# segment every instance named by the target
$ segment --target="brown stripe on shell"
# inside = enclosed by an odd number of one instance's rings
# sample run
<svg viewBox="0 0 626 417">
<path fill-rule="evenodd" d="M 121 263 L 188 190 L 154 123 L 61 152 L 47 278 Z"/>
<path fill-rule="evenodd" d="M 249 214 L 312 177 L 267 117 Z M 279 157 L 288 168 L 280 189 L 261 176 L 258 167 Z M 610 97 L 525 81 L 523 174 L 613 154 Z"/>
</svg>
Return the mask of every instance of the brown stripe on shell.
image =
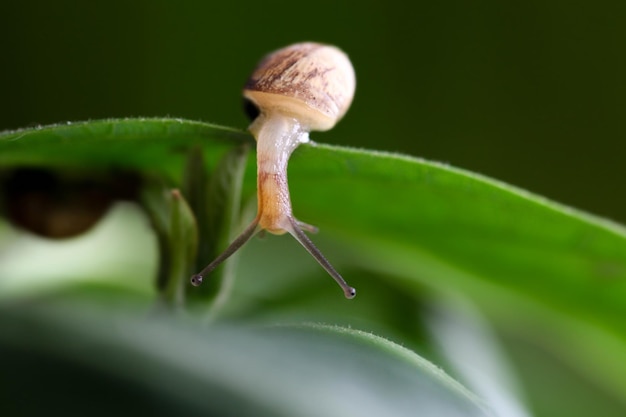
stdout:
<svg viewBox="0 0 626 417">
<path fill-rule="evenodd" d="M 301 43 L 274 52 L 265 57 L 259 64 L 246 84 L 245 89 L 248 90 L 287 96 L 301 100 L 309 106 L 333 118 L 342 117 L 351 101 L 351 97 L 347 99 L 346 94 L 336 80 L 331 85 L 328 74 L 337 69 L 328 55 L 323 55 L 323 49 L 330 46 L 313 43 Z M 337 76 L 340 80 L 345 75 L 338 73 Z"/>
</svg>

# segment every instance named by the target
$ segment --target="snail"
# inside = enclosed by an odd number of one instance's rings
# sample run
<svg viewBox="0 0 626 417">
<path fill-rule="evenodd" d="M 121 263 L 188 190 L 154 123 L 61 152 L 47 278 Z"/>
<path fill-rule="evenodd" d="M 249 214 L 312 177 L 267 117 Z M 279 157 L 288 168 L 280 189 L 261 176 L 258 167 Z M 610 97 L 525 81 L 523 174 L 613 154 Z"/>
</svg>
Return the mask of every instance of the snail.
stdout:
<svg viewBox="0 0 626 417">
<path fill-rule="evenodd" d="M 309 141 L 309 131 L 328 131 L 343 117 L 351 104 L 355 88 L 355 77 L 352 65 L 345 53 L 333 46 L 309 42 L 295 44 L 270 53 L 260 62 L 245 85 L 243 96 L 259 111 L 249 128 L 257 142 L 257 188 L 258 212 L 251 224 L 212 262 L 203 270 L 191 278 L 192 285 L 199 286 L 204 277 L 247 242 L 254 235 L 262 229 L 274 234 L 290 233 L 337 282 L 347 298 L 354 298 L 356 290 L 349 286 L 303 231 L 316 232 L 317 228 L 299 221 L 293 216 L 287 179 L 287 166 L 290 155 L 301 144 Z"/>
</svg>

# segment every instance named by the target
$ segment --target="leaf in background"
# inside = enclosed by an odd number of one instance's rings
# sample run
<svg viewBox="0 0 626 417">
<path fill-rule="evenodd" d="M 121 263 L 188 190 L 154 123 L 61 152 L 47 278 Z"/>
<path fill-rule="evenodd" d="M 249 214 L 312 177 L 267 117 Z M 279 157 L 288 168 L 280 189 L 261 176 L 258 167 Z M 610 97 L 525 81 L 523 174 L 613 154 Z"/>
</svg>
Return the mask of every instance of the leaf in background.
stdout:
<svg viewBox="0 0 626 417">
<path fill-rule="evenodd" d="M 503 183 L 472 173 L 440 164 L 399 155 L 318 145 L 301 148 L 292 160 L 290 178 L 295 213 L 303 220 L 343 237 L 343 253 L 349 253 L 353 263 L 391 278 L 399 278 L 408 289 L 425 285 L 462 291 L 473 299 L 505 328 L 523 332 L 567 357 L 573 365 L 622 399 L 626 398 L 626 324 L 626 234 L 622 226 L 558 204 Z"/>
<path fill-rule="evenodd" d="M 91 171 L 95 177 L 105 176 L 110 172 L 135 172 L 154 183 L 162 181 L 162 187 L 180 188 L 191 151 L 200 149 L 202 165 L 199 169 L 204 171 L 213 170 L 234 145 L 252 140 L 243 133 L 224 128 L 215 128 L 207 124 L 173 119 L 127 119 L 72 123 L 0 133 L 0 185 L 3 191 L 0 195 L 0 206 L 4 205 L 1 196 L 6 194 L 2 177 L 16 168 L 30 167 L 62 171 L 80 171 L 85 178 Z M 19 271 L 19 253 L 28 254 L 30 249 L 38 245 L 51 247 L 49 252 L 63 252 L 63 246 L 69 249 L 63 254 L 57 254 L 56 259 L 68 258 L 63 265 L 39 256 L 22 259 L 22 264 L 30 263 L 30 276 L 43 278 L 54 277 L 60 284 L 67 281 L 58 278 L 62 275 L 75 276 L 74 280 L 91 281 L 90 277 L 81 272 L 72 273 L 84 258 L 98 265 L 97 258 L 110 251 L 111 246 L 121 244 L 110 239 L 102 239 L 109 248 L 91 251 L 94 257 L 84 256 L 78 259 L 70 253 L 71 246 L 86 247 L 96 243 L 88 237 L 99 235 L 101 228 L 97 227 L 87 235 L 70 240 L 47 241 L 35 239 L 28 235 L 20 235 L 9 229 L 0 238 L 0 259 L 11 257 L 7 269 L 0 265 L 0 272 Z M 91 274 L 105 279 L 128 280 L 127 288 L 132 287 L 132 282 L 144 282 L 143 277 L 153 269 L 145 266 L 134 268 L 133 263 L 126 263 L 128 272 L 120 279 L 114 263 L 109 262 L 110 268 L 94 268 Z M 29 278 L 24 276 L 16 277 L 10 276 L 0 283 L 0 288 L 8 281 L 24 288 Z M 136 258 L 151 258 L 150 253 L 145 252 L 146 243 L 140 239 L 136 250 L 132 250 Z M 163 248 L 173 248 L 164 233 L 160 233 L 160 250 L 171 251 Z M 206 232 L 201 236 L 203 243 L 219 238 Z M 160 231 L 170 229 L 162 223 L 169 220 L 160 216 Z M 169 259 L 161 258 L 161 262 L 168 261 L 176 257 L 172 254 Z M 127 242 L 123 235 L 118 233 L 118 239 Z M 159 209 L 152 206 L 152 214 Z M 121 211 L 115 208 L 111 214 Z M 201 186 L 207 186 L 206 179 Z M 103 223 L 109 224 L 108 217 Z M 142 236 L 135 231 L 135 236 Z"/>
<path fill-rule="evenodd" d="M 200 169 L 186 170 L 186 184 L 194 184 L 188 188 L 196 189 L 197 215 L 200 227 L 200 242 L 204 244 L 200 249 L 193 273 L 197 273 L 202 270 L 222 252 L 223 248 L 227 247 L 237 234 L 241 224 L 248 221 L 246 213 L 242 213 L 242 193 L 243 181 L 250 149 L 249 144 L 246 143 L 235 147 L 226 153 L 211 172 L 210 178 L 202 184 L 198 184 L 201 176 L 192 172 Z M 235 277 L 235 267 L 238 257 L 237 252 L 227 260 L 211 274 L 211 279 L 199 288 L 195 288 L 190 295 L 199 299 L 212 300 L 212 305 L 209 310 L 215 312 L 221 308 L 222 303 L 226 303 L 231 293 L 232 283 Z"/>
<path fill-rule="evenodd" d="M 57 411 L 103 415 L 112 413 L 129 415 L 151 403 L 152 415 L 171 415 L 173 409 L 181 415 L 304 416 L 382 416 L 492 416 L 481 401 L 433 365 L 411 352 L 389 341 L 355 330 L 324 326 L 255 328 L 239 325 L 204 327 L 184 320 L 161 316 L 144 316 L 135 309 L 128 310 L 118 302 L 115 310 L 79 303 L 64 298 L 20 307 L 3 306 L 0 310 L 0 351 L 6 363 L 0 378 L 3 388 L 0 392 L 0 402 L 5 410 L 39 415 Z M 97 387 L 97 391 L 81 393 L 83 386 Z"/>
<path fill-rule="evenodd" d="M 194 267 L 197 252 L 198 230 L 196 220 L 187 202 L 179 190 L 165 187 L 162 181 L 148 179 L 144 180 L 141 202 L 151 221 L 152 226 L 157 236 L 159 245 L 159 266 L 156 284 L 161 291 L 165 302 L 172 307 L 183 308 L 188 279 Z"/>
<path fill-rule="evenodd" d="M 622 226 L 579 212 L 510 186 L 469 172 L 414 158 L 377 152 L 320 145 L 300 146 L 291 159 L 289 175 L 295 215 L 303 221 L 320 226 L 323 233 L 342 237 L 343 248 L 335 252 L 324 251 L 331 260 L 354 264 L 398 281 L 411 293 L 424 286 L 462 290 L 505 328 L 539 340 L 570 360 L 573 365 L 620 398 L 626 398 L 626 323 L 626 233 Z M 251 139 L 243 133 L 201 123 L 167 119 L 131 119 L 90 122 L 0 134 L 0 164 L 2 168 L 15 165 L 104 167 L 117 166 L 163 176 L 174 184 L 181 182 L 186 153 L 193 145 L 202 147 L 208 169 L 213 169 L 223 154 L 234 145 Z M 255 187 L 253 161 L 250 157 L 244 187 L 244 196 L 252 193 Z M 358 280 L 351 279 L 351 284 L 359 288 Z"/>
</svg>

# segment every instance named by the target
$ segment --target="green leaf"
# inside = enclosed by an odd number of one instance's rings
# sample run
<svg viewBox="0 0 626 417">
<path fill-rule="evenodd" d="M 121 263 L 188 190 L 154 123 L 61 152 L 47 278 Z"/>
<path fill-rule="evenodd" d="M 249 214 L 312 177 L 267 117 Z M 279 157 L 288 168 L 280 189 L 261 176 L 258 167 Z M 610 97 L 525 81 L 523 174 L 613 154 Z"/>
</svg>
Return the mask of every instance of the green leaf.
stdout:
<svg viewBox="0 0 626 417">
<path fill-rule="evenodd" d="M 242 213 L 242 193 L 243 179 L 250 150 L 248 144 L 235 147 L 225 154 L 223 158 L 219 161 L 204 189 L 204 206 L 206 210 L 196 212 L 203 213 L 199 215 L 201 228 L 200 233 L 205 244 L 197 259 L 194 273 L 198 273 L 202 270 L 222 252 L 236 236 L 243 222 L 249 221 L 247 215 Z M 212 273 L 210 280 L 201 287 L 203 291 L 194 291 L 198 298 L 212 299 L 213 303 L 209 310 L 212 314 L 221 309 L 222 303 L 226 303 L 230 297 L 236 270 L 235 268 L 239 254 L 235 253 Z"/>
<path fill-rule="evenodd" d="M 252 141 L 249 136 L 239 131 L 203 123 L 177 119 L 153 118 L 155 119 L 115 119 L 62 124 L 0 133 L 0 167 L 23 165 L 63 167 L 73 166 L 90 167 L 94 169 L 115 167 L 139 169 L 143 172 L 159 173 L 180 182 L 183 173 L 182 167 L 188 156 L 189 150 L 196 146 L 211 150 L 205 155 L 208 166 L 214 166 L 219 157 L 236 142 Z"/>
<path fill-rule="evenodd" d="M 470 297 L 504 328 L 523 332 L 559 354 L 620 398 L 626 398 L 626 321 L 626 232 L 623 226 L 573 209 L 495 180 L 441 164 L 399 155 L 319 145 L 302 147 L 291 162 L 290 179 L 294 211 L 298 217 L 342 238 L 341 251 L 353 264 L 400 282 L 412 293 L 425 285 L 448 291 L 461 291 Z M 359 282 L 350 282 L 358 288 Z"/>
<path fill-rule="evenodd" d="M 331 261 L 369 271 L 402 287 L 407 294 L 416 297 L 425 286 L 445 291 L 461 291 L 472 299 L 505 331 L 518 332 L 549 347 L 618 398 L 626 398 L 626 321 L 626 232 L 622 226 L 561 205 L 503 183 L 445 165 L 399 155 L 313 144 L 300 146 L 291 159 L 289 177 L 295 217 L 320 227 L 322 233 L 315 238 Z M 134 169 L 150 175 L 160 175 L 175 187 L 181 184 L 189 149 L 201 147 L 207 170 L 213 171 L 228 150 L 252 139 L 245 133 L 202 123 L 168 119 L 131 119 L 98 121 L 23 130 L 0 135 L 0 168 L 29 165 L 59 168 L 69 166 Z M 255 186 L 254 160 L 250 158 L 244 181 L 243 196 L 253 195 Z M 281 263 L 291 261 L 278 252 L 264 271 L 279 271 Z M 360 288 L 359 276 L 346 276 L 351 285 Z"/>
<path fill-rule="evenodd" d="M 197 252 L 197 242 L 198 238 L 196 220 L 188 204 L 179 190 L 166 187 L 159 181 L 145 179 L 143 187 L 141 202 L 151 220 L 152 225 L 158 237 L 159 247 L 159 267 L 157 281 L 157 285 L 162 289 L 164 301 L 171 306 L 179 308 L 184 308 L 185 292 L 189 277 L 193 270 Z"/>
<path fill-rule="evenodd" d="M 483 416 L 492 415 L 481 401 L 433 365 L 411 352 L 391 342 L 363 332 L 329 326 L 251 328 L 243 325 L 204 327 L 192 322 L 128 310 L 118 303 L 115 309 L 77 304 L 66 298 L 57 301 L 34 304 L 28 307 L 4 307 L 0 309 L 0 352 L 6 364 L 0 377 L 4 387 L 0 394 L 0 402 L 9 411 L 28 411 L 33 415 L 59 411 L 103 415 L 111 413 L 130 415 L 137 409 L 148 407 L 154 415 L 171 415 L 173 409 L 179 415 L 296 416 L 378 416 L 382 415 Z M 92 388 L 85 394 L 81 392 L 81 385 Z M 74 388 L 67 393 L 67 384 Z"/>
</svg>

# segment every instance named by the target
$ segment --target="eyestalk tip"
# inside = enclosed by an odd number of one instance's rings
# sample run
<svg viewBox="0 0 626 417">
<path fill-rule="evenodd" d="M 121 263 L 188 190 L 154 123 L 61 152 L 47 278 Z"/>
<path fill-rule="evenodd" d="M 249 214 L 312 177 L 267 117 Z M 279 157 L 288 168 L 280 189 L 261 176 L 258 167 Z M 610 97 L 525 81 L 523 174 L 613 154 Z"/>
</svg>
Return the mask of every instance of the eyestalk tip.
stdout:
<svg viewBox="0 0 626 417">
<path fill-rule="evenodd" d="M 349 287 L 344 288 L 344 293 L 346 298 L 349 299 L 353 299 L 356 295 L 356 289 L 348 286 Z"/>
<path fill-rule="evenodd" d="M 197 287 L 201 285 L 203 281 L 203 276 L 199 274 L 196 274 L 192 276 L 190 280 L 192 285 Z"/>
</svg>

